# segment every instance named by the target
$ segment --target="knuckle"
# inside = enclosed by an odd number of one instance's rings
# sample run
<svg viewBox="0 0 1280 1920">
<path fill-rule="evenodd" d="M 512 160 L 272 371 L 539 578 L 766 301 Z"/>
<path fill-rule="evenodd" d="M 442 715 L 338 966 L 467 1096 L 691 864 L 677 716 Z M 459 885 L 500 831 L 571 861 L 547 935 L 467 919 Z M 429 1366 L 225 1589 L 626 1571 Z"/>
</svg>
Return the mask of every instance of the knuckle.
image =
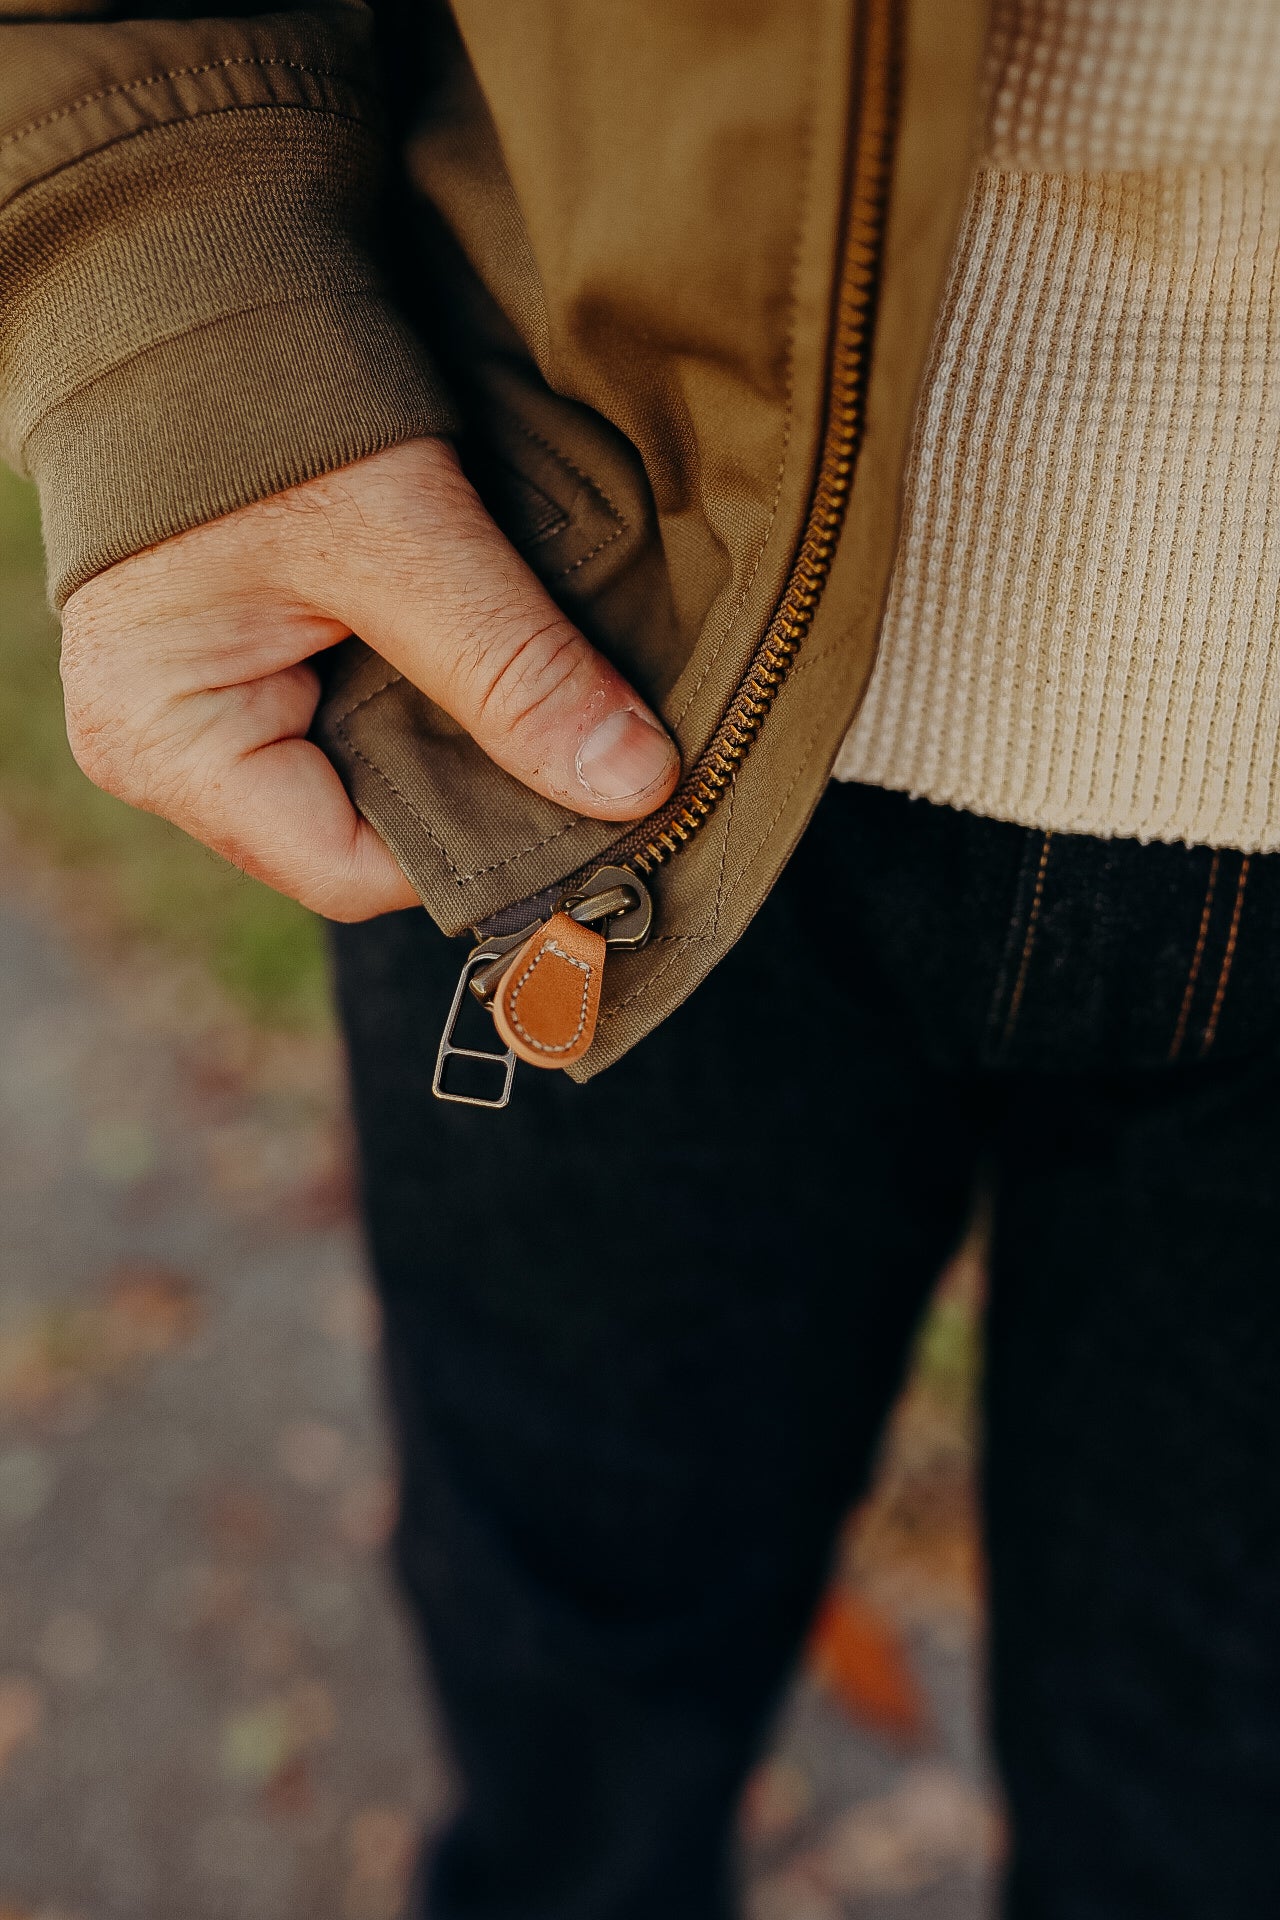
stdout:
<svg viewBox="0 0 1280 1920">
<path fill-rule="evenodd" d="M 93 784 L 108 792 L 117 792 L 119 787 L 118 775 L 120 756 L 109 730 L 102 728 L 83 712 L 67 709 L 67 736 L 72 756 L 80 770 Z"/>
<path fill-rule="evenodd" d="M 155 651 L 136 646 L 123 633 L 115 610 L 97 605 L 92 582 L 69 601 L 64 613 L 60 663 L 67 740 L 76 765 L 96 787 L 134 806 L 174 818 L 192 803 L 194 789 L 205 782 L 211 755 L 192 729 L 193 703 L 174 690 L 171 677 L 159 671 Z"/>
<path fill-rule="evenodd" d="M 492 647 L 481 654 L 473 670 L 478 683 L 476 719 L 488 732 L 499 737 L 515 735 L 541 711 L 553 705 L 581 674 L 587 655 L 586 645 L 573 625 L 561 617 L 552 617 L 543 625 L 504 645 L 495 664 Z"/>
<path fill-rule="evenodd" d="M 96 785 L 108 792 L 121 794 L 131 756 L 124 741 L 118 716 L 103 697 L 103 688 L 110 684 L 92 619 L 69 609 L 64 621 L 60 666 L 64 695 L 64 715 L 68 744 L 77 766 Z"/>
<path fill-rule="evenodd" d="M 111 721 L 100 723 L 82 715 L 75 724 L 68 724 L 68 737 L 73 757 L 81 771 L 99 789 L 132 805 L 146 807 L 152 806 L 152 785 L 145 757 L 139 753 L 136 741 L 126 735 Z"/>
<path fill-rule="evenodd" d="M 92 702 L 67 698 L 65 710 L 66 730 L 71 753 L 78 767 L 94 785 L 119 797 L 127 797 L 129 767 L 133 756 L 110 717 L 100 713 Z"/>
<path fill-rule="evenodd" d="M 71 753 L 78 767 L 93 784 L 114 797 L 157 812 L 171 812 L 175 791 L 171 768 L 166 775 L 166 756 L 161 739 L 148 736 L 154 723 L 90 693 L 68 690 L 65 706 L 66 733 Z"/>
</svg>

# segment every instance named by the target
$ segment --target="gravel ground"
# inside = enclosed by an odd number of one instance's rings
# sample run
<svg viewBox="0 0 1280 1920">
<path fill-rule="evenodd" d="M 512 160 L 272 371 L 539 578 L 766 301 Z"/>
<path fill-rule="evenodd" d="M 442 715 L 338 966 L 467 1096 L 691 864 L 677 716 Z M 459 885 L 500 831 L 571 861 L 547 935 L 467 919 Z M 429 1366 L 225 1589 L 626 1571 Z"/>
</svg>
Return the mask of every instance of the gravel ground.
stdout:
<svg viewBox="0 0 1280 1920">
<path fill-rule="evenodd" d="M 373 1318 L 352 1211 L 339 1072 L 333 1044 L 257 1035 L 174 965 L 110 949 L 70 904 L 66 884 L 12 859 L 0 904 L 0 1609 L 0 1920 L 396 1920 L 417 1831 L 441 1817 L 450 1788 L 384 1562 L 394 1492 L 377 1416 Z M 928 1395 L 908 1402 L 874 1507 L 852 1537 L 833 1609 L 746 1805 L 747 1905 L 753 1920 L 984 1920 L 999 1841 L 975 1714 L 976 1607 L 964 1432 Z"/>
</svg>

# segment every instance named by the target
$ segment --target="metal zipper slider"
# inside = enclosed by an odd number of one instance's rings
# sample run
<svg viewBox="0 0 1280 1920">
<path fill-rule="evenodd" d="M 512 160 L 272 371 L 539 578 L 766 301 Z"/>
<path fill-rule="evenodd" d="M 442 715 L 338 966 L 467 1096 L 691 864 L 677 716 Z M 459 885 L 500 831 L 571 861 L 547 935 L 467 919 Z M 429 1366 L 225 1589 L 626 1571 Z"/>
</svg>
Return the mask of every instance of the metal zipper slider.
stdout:
<svg viewBox="0 0 1280 1920">
<path fill-rule="evenodd" d="M 653 916 L 652 898 L 645 883 L 629 868 L 606 865 L 558 901 L 552 912 L 512 932 L 482 938 L 467 956 L 456 987 L 437 1054 L 432 1090 L 438 1099 L 499 1110 L 509 1103 L 517 1057 L 543 1068 L 571 1065 L 589 1046 L 599 1000 L 600 978 L 606 949 L 635 950 L 648 942 Z M 540 1040 L 521 1016 L 521 996 L 526 1016 L 536 1004 L 531 982 L 540 973 L 539 987 L 566 969 L 582 1000 L 575 1008 L 574 1031 L 552 1041 Z M 492 1063 L 503 1071 L 500 1091 L 494 1098 L 452 1090 L 444 1084 L 451 1059 Z M 454 1038 L 469 997 L 490 1009 L 501 1038 L 509 1042 L 501 1051 L 461 1045 Z M 576 928 L 598 930 L 599 947 L 577 934 Z M 558 939 L 554 922 L 561 917 L 576 924 L 572 932 L 566 926 Z"/>
</svg>

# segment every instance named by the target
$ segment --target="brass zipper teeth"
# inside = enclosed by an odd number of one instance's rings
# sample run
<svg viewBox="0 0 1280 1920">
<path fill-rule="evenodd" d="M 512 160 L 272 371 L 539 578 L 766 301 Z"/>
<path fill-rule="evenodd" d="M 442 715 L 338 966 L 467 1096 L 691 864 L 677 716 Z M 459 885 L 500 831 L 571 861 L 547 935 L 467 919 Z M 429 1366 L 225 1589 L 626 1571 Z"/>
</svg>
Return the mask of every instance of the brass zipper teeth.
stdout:
<svg viewBox="0 0 1280 1920">
<path fill-rule="evenodd" d="M 685 781 L 665 806 L 617 843 L 604 858 L 647 875 L 681 851 L 710 817 L 735 778 L 807 636 L 828 577 L 851 492 L 854 469 L 864 427 L 867 366 L 878 279 L 897 100 L 898 64 L 897 8 L 893 0 L 873 0 L 867 10 L 863 62 L 865 75 L 849 193 L 844 257 L 834 319 L 827 419 L 814 493 L 800 547 L 779 606 L 711 741 Z"/>
</svg>

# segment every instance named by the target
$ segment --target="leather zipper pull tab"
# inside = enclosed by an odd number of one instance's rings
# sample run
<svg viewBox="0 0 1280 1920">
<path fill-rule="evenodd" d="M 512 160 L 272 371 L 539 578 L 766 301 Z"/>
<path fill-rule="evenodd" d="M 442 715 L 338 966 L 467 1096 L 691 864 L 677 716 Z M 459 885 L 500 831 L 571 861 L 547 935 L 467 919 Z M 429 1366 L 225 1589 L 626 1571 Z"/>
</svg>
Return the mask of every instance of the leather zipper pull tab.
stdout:
<svg viewBox="0 0 1280 1920">
<path fill-rule="evenodd" d="M 515 950 L 493 994 L 492 1013 L 500 1038 L 516 1057 L 539 1068 L 564 1068 L 573 1064 L 591 1045 L 598 1015 L 606 944 L 605 936 L 560 910 Z"/>
</svg>

